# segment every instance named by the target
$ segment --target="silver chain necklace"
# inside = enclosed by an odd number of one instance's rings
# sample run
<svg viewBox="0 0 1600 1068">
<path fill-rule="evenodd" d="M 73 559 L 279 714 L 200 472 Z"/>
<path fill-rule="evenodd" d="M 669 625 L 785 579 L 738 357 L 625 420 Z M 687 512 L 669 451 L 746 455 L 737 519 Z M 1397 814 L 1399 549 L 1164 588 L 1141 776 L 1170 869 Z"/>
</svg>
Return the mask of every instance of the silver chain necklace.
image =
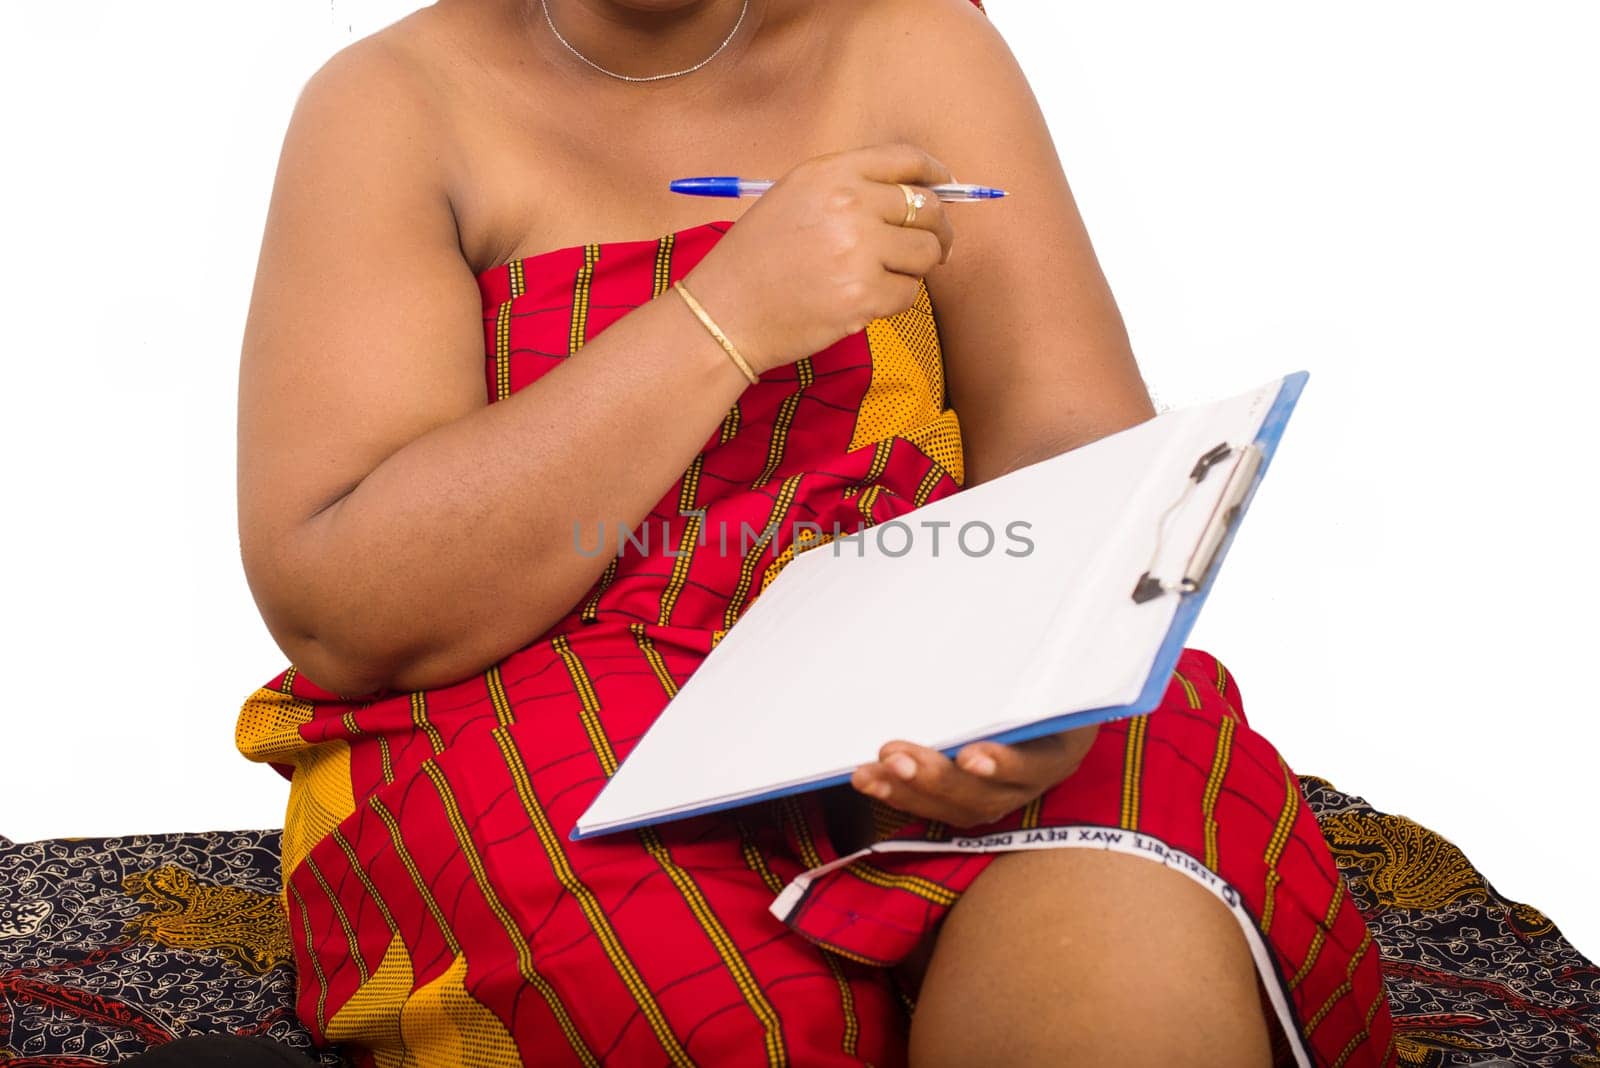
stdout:
<svg viewBox="0 0 1600 1068">
<path fill-rule="evenodd" d="M 540 0 L 545 18 L 552 32 L 560 43 L 576 57 L 596 70 L 613 78 L 631 82 L 647 82 L 677 77 L 691 73 L 703 67 L 723 51 L 736 34 L 749 7 L 749 0 L 744 0 L 739 16 L 729 33 L 713 52 L 704 59 L 690 67 L 678 71 L 648 76 L 631 76 L 611 71 L 594 62 L 580 52 L 557 31 L 548 9 L 547 0 Z"/>
</svg>

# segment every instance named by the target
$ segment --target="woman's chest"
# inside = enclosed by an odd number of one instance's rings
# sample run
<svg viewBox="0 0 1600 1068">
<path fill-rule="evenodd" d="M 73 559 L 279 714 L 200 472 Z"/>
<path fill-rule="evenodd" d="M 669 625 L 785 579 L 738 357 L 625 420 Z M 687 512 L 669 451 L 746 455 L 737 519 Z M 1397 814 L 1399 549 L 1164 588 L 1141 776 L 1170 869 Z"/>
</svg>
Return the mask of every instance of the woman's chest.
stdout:
<svg viewBox="0 0 1600 1068">
<path fill-rule="evenodd" d="M 708 101 L 702 113 L 680 107 L 658 113 L 610 93 L 592 100 L 573 94 L 550 96 L 535 108 L 521 102 L 454 108 L 444 173 L 463 253 L 475 272 L 509 261 L 572 245 L 638 240 L 718 219 L 736 219 L 752 202 L 691 197 L 669 191 L 668 182 L 677 177 L 714 174 L 777 179 L 799 163 L 822 154 L 897 139 L 903 134 L 879 110 L 860 106 L 866 90 L 849 71 L 830 71 L 818 83 L 797 79 L 757 100 Z"/>
<path fill-rule="evenodd" d="M 804 160 L 872 139 L 847 122 L 819 124 L 812 120 L 810 129 L 791 128 L 790 137 L 776 137 L 770 128 L 735 130 L 694 138 L 663 134 L 647 140 L 613 144 L 600 121 L 591 141 L 575 140 L 568 134 L 542 139 L 537 147 L 484 129 L 473 139 L 467 176 L 451 193 L 463 253 L 475 271 L 552 249 L 587 243 L 610 243 L 654 236 L 716 219 L 736 219 L 752 202 L 684 196 L 670 191 L 667 184 L 678 177 L 717 174 L 776 179 Z"/>
</svg>

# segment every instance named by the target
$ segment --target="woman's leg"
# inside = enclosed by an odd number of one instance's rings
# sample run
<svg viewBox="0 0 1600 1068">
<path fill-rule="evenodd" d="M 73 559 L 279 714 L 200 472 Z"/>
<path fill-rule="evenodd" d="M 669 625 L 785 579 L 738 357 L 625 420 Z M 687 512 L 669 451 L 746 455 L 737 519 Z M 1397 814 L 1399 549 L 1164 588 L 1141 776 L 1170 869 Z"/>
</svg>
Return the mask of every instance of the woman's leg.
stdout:
<svg viewBox="0 0 1600 1068">
<path fill-rule="evenodd" d="M 1106 723 L 1078 771 L 1036 801 L 980 831 L 958 833 L 941 824 L 910 822 L 854 863 L 797 879 L 780 897 L 777 911 L 792 928 L 841 953 L 894 965 L 911 964 L 929 935 L 944 923 L 914 1020 L 913 1051 L 923 1064 L 962 1063 L 977 1049 L 978 1063 L 1024 1062 L 1035 1053 L 1065 1060 L 1079 1052 L 1099 1063 L 1250 1063 L 1268 1038 L 1281 1043 L 1278 1059 L 1361 1068 L 1396 1064 L 1377 945 L 1349 894 L 1293 772 L 1277 751 L 1246 722 L 1237 685 L 1216 658 L 1186 648 L 1159 708 L 1144 716 Z M 1270 1030 L 1257 997 L 1271 1005 Z"/>
<path fill-rule="evenodd" d="M 1252 955 L 1236 920 L 1216 896 L 1190 878 L 1142 858 L 1097 850 L 1059 849 L 1007 854 L 990 864 L 954 906 L 937 938 L 913 1019 L 910 1050 L 912 1068 L 982 1064 L 1190 1065 L 1248 1068 L 1271 1064 L 1269 1025 L 1263 1013 Z"/>
</svg>

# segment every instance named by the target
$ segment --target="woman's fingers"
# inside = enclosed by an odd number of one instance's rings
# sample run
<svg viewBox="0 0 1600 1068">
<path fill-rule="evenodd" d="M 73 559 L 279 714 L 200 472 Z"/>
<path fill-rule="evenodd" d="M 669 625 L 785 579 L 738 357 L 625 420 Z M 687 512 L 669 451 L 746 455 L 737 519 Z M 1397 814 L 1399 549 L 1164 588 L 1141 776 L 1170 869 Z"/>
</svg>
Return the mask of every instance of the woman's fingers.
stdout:
<svg viewBox="0 0 1600 1068">
<path fill-rule="evenodd" d="M 959 752 L 956 758 L 957 765 L 970 773 L 989 780 L 1014 784 L 1024 784 L 1031 781 L 1030 773 L 1038 762 L 1035 755 L 1013 746 L 985 742 L 968 745 Z"/>
<path fill-rule="evenodd" d="M 914 233 L 894 242 L 886 265 L 890 270 L 919 277 L 932 267 L 947 260 L 954 240 L 953 226 L 943 205 L 928 187 L 955 181 L 947 167 L 920 146 L 904 142 L 891 142 L 867 146 L 839 154 L 855 166 L 857 174 L 872 184 L 869 203 L 874 205 L 885 222 L 909 231 L 924 230 L 936 239 L 938 246 Z M 922 193 L 923 203 L 910 223 L 902 223 L 907 213 L 907 194 L 899 187 L 902 183 L 910 187 L 913 195 Z"/>
<path fill-rule="evenodd" d="M 993 822 L 1027 803 L 1031 799 L 1012 788 L 991 788 L 978 796 L 964 798 L 929 792 L 918 787 L 895 781 L 885 773 L 875 787 L 863 791 L 898 810 L 913 816 L 942 822 L 956 827 L 967 828 Z"/>
<path fill-rule="evenodd" d="M 873 194 L 881 202 L 881 218 L 900 232 L 887 235 L 891 239 L 890 254 L 886 259 L 886 266 L 893 270 L 920 276 L 933 266 L 946 261 L 954 239 L 953 225 L 945 206 L 928 187 L 906 182 L 913 195 L 921 194 L 923 201 L 910 223 L 903 223 L 907 210 L 907 196 L 899 184 L 877 184 Z M 905 267 L 897 260 L 910 264 Z"/>
<path fill-rule="evenodd" d="M 1097 735 L 1098 726 L 1091 726 L 1007 745 L 993 742 L 977 742 L 964 747 L 956 756 L 957 766 L 977 776 L 1015 785 L 1046 789 L 1065 779 L 1078 767 Z"/>
<path fill-rule="evenodd" d="M 919 146 L 905 142 L 887 142 L 838 153 L 839 158 L 849 156 L 861 175 L 871 180 L 888 183 L 903 182 L 925 186 L 953 182 L 953 177 L 945 165 Z"/>
<path fill-rule="evenodd" d="M 911 814 L 963 827 L 992 822 L 1021 807 L 1074 772 L 1096 737 L 1098 728 L 1092 726 L 1011 745 L 979 741 L 963 748 L 954 761 L 935 750 L 902 741 L 889 742 L 880 750 L 879 761 L 859 767 L 851 779 L 855 789 Z"/>
<path fill-rule="evenodd" d="M 904 742 L 895 742 L 885 746 L 878 761 L 858 768 L 851 782 L 857 790 L 911 814 L 964 827 L 994 821 L 1030 800 L 1037 792 L 1010 784 L 995 782 L 967 772 L 939 752 Z"/>
<path fill-rule="evenodd" d="M 953 235 L 947 219 L 935 229 L 923 226 L 921 217 L 916 224 L 904 227 L 894 225 L 884 236 L 882 262 L 885 269 L 917 279 L 922 278 L 935 267 L 947 260 Z"/>
</svg>

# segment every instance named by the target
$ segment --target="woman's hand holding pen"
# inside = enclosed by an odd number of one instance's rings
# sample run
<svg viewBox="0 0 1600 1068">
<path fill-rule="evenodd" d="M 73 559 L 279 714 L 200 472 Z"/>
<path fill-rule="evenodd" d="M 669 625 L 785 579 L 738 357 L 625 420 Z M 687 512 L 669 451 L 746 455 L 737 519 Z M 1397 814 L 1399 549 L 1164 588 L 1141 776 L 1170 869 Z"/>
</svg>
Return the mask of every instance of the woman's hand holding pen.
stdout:
<svg viewBox="0 0 1600 1068">
<path fill-rule="evenodd" d="M 954 760 L 935 750 L 903 741 L 891 741 L 881 748 L 878 761 L 856 769 L 850 784 L 857 790 L 911 815 L 965 828 L 993 822 L 1024 806 L 1075 772 L 1097 736 L 1098 726 L 1091 726 L 1010 745 L 988 742 L 972 743 L 961 749 Z"/>
<path fill-rule="evenodd" d="M 898 182 L 922 189 L 952 180 L 944 165 L 914 145 L 890 143 L 828 154 L 804 161 L 782 176 L 752 205 L 683 280 L 758 373 L 796 361 L 864 328 L 870 320 L 902 311 L 914 302 L 921 277 L 948 258 L 954 234 L 942 202 L 929 195 L 910 224 L 902 225 L 908 205 Z"/>
</svg>

